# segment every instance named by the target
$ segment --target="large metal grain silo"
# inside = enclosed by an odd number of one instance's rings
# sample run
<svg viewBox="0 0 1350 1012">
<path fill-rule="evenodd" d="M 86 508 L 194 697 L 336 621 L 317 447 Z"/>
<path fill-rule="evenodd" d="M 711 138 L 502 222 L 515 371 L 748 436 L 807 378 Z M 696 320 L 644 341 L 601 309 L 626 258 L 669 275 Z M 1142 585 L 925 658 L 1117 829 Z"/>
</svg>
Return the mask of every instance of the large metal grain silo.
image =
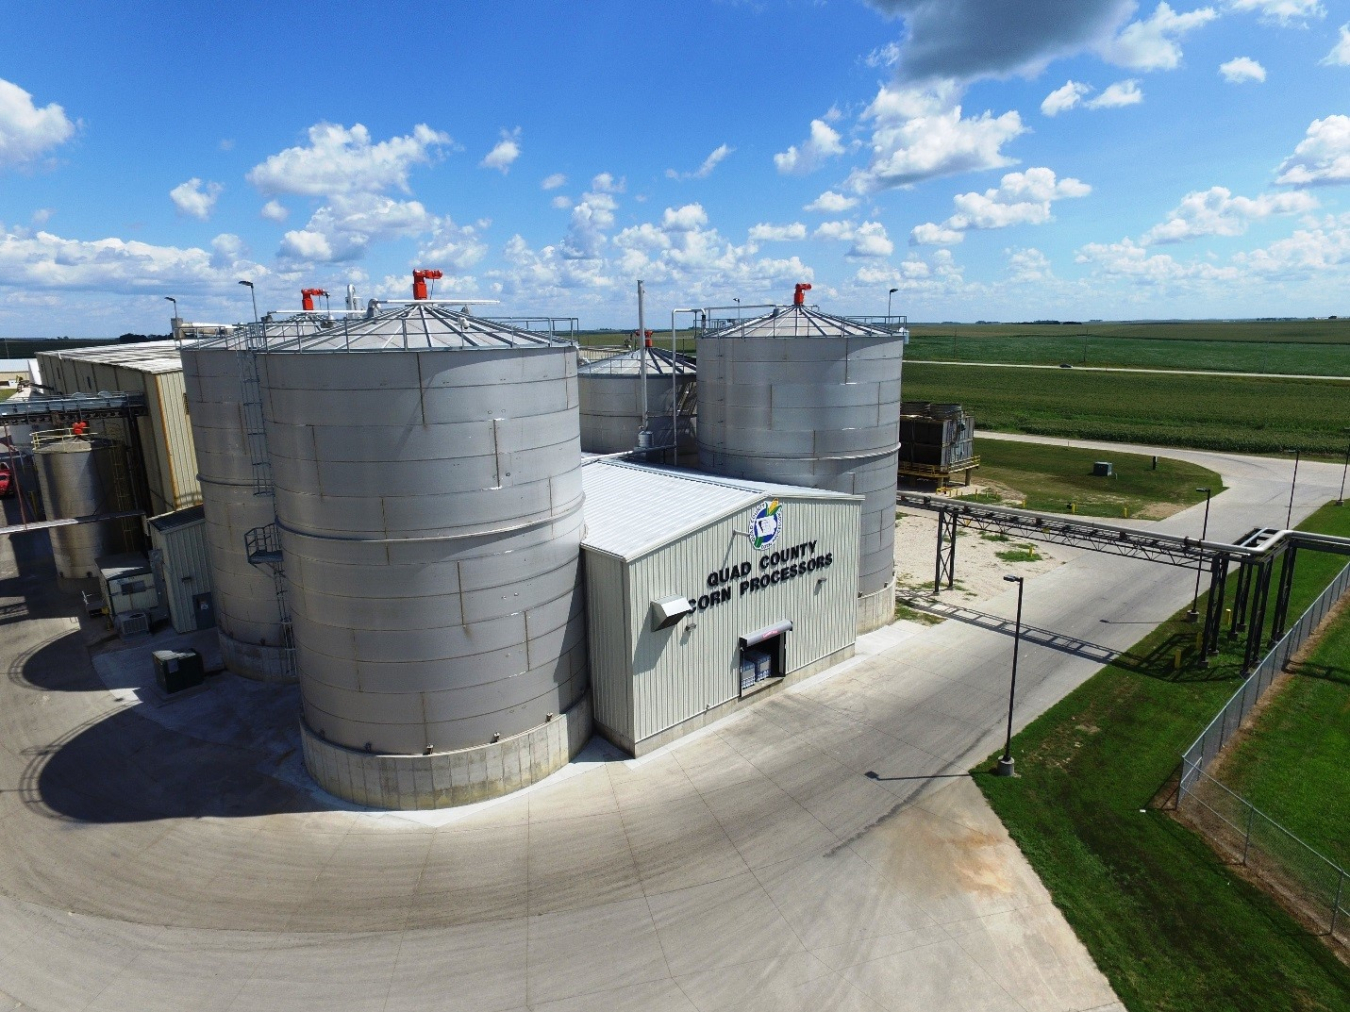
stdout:
<svg viewBox="0 0 1350 1012">
<path fill-rule="evenodd" d="M 67 429 L 32 433 L 33 458 L 45 513 L 50 520 L 126 512 L 135 509 L 127 449 L 121 442 L 102 436 Z M 140 550 L 143 543 L 138 520 L 133 517 L 51 528 L 50 535 L 57 572 L 62 578 L 81 579 L 98 576 L 97 558 Z"/>
<path fill-rule="evenodd" d="M 693 361 L 661 349 L 646 347 L 596 360 L 580 366 L 578 373 L 581 445 L 582 451 L 606 454 L 632 450 L 639 445 L 639 433 L 643 428 L 643 375 L 645 370 L 647 426 L 653 446 L 670 446 L 673 417 L 680 451 L 693 453 L 695 437 L 696 375 Z"/>
<path fill-rule="evenodd" d="M 699 399 L 698 448 L 701 469 L 720 475 L 835 490 L 864 496 L 860 547 L 858 629 L 864 632 L 892 621 L 894 608 L 894 537 L 897 452 L 903 346 L 902 334 L 827 314 L 804 305 L 800 289 L 794 305 L 700 335 L 696 343 Z"/>
<path fill-rule="evenodd" d="M 256 385 L 252 383 L 248 350 L 241 335 L 183 344 L 181 353 L 206 523 L 206 538 L 212 570 L 213 597 L 223 662 L 237 675 L 276 683 L 296 680 L 286 652 L 285 616 L 270 572 L 249 564 L 244 535 L 273 521 L 274 509 L 269 483 L 259 475 L 266 469 L 261 438 L 261 408 Z"/>
<path fill-rule="evenodd" d="M 589 736 L 585 626 L 579 567 L 582 510 L 575 346 L 424 302 L 263 351 L 257 359 L 303 706 L 304 749 L 308 770 L 326 790 L 360 803 L 397 808 L 427 808 L 478 800 L 528 784 L 565 764 Z"/>
</svg>

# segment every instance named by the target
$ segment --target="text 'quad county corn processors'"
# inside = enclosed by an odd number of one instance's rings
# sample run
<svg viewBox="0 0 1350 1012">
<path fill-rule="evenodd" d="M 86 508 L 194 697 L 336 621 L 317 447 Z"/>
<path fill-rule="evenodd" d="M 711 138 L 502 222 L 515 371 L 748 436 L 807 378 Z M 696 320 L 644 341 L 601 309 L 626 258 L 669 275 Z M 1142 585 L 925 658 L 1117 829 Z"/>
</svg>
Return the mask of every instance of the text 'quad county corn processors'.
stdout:
<svg viewBox="0 0 1350 1012">
<path fill-rule="evenodd" d="M 849 657 L 854 650 L 861 497 L 820 490 L 729 479 L 664 468 L 593 459 L 582 467 L 587 531 L 583 542 L 595 728 L 624 749 L 638 756 L 729 713 L 745 701 L 772 692 Z"/>
</svg>

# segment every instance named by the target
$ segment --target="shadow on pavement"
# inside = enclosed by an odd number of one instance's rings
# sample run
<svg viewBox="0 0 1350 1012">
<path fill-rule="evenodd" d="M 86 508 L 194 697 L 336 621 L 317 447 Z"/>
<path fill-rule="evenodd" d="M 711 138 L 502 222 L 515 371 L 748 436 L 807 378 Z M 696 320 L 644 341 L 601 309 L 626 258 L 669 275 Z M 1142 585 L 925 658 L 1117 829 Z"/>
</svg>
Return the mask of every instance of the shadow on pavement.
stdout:
<svg viewBox="0 0 1350 1012">
<path fill-rule="evenodd" d="M 255 752 L 207 742 L 176 732 L 128 711 L 120 711 L 77 728 L 45 748 L 30 750 L 22 788 L 25 803 L 55 815 L 91 823 L 133 822 L 177 818 L 215 817 L 228 818 L 323 810 L 323 806 L 313 798 L 256 769 L 260 758 Z"/>
</svg>

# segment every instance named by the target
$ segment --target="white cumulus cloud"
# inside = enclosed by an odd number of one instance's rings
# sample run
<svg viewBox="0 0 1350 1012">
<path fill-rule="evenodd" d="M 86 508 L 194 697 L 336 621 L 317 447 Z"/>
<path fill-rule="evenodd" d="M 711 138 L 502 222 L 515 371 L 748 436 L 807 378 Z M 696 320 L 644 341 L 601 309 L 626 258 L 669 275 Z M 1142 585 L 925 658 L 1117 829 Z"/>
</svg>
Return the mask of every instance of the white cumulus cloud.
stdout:
<svg viewBox="0 0 1350 1012">
<path fill-rule="evenodd" d="M 1012 248 L 1004 251 L 1008 258 L 1008 272 L 1010 281 L 1021 284 L 1030 283 L 1043 283 L 1054 279 L 1049 259 L 1040 251 L 1034 248 Z"/>
<path fill-rule="evenodd" d="M 1239 12 L 1254 12 L 1260 14 L 1263 20 L 1285 25 L 1302 23 L 1310 19 L 1323 17 L 1326 13 L 1320 0 L 1228 0 L 1227 6 L 1231 10 Z"/>
<path fill-rule="evenodd" d="M 1133 69 L 1146 71 L 1174 69 L 1180 65 L 1183 53 L 1178 40 L 1187 34 L 1215 20 L 1219 14 L 1210 6 L 1178 14 L 1167 2 L 1160 2 L 1150 17 L 1129 23 L 1114 40 L 1103 47 L 1102 54 L 1108 61 Z"/>
<path fill-rule="evenodd" d="M 1276 183 L 1297 186 L 1340 184 L 1350 182 L 1350 115 L 1331 115 L 1313 121 L 1307 129 L 1305 139 L 1298 144 L 1291 156 L 1278 166 Z"/>
<path fill-rule="evenodd" d="M 1069 80 L 1066 84 L 1047 95 L 1040 107 L 1042 113 L 1047 116 L 1052 117 L 1078 106 L 1085 97 L 1093 90 L 1091 86 L 1086 84 Z"/>
<path fill-rule="evenodd" d="M 965 232 L 932 222 L 918 225 L 911 230 L 910 241 L 911 245 L 950 245 L 963 242 Z"/>
<path fill-rule="evenodd" d="M 511 166 L 521 154 L 520 140 L 522 132 L 520 126 L 511 131 L 503 130 L 499 141 L 484 157 L 480 163 L 480 167 L 498 170 L 505 175 Z"/>
<path fill-rule="evenodd" d="M 752 226 L 749 231 L 749 238 L 753 241 L 788 241 L 805 239 L 807 232 L 805 224 L 795 222 L 783 225 L 763 223 Z"/>
<path fill-rule="evenodd" d="M 1334 66 L 1350 66 L 1350 23 L 1340 26 L 1338 42 L 1321 62 L 1323 65 Z"/>
<path fill-rule="evenodd" d="M 1097 97 L 1085 103 L 1086 107 L 1091 109 L 1116 108 L 1138 104 L 1143 101 L 1143 94 L 1138 85 L 1138 81 L 1133 78 L 1111 84 Z"/>
<path fill-rule="evenodd" d="M 806 174 L 819 167 L 827 159 L 842 154 L 844 150 L 840 134 L 822 119 L 812 119 L 810 126 L 809 138 L 799 146 L 793 144 L 784 152 L 773 155 L 775 165 L 781 174 Z"/>
<path fill-rule="evenodd" d="M 736 150 L 724 143 L 713 150 L 702 162 L 698 169 L 687 172 L 681 172 L 674 169 L 667 169 L 665 174 L 669 179 L 684 180 L 694 178 L 700 179 L 707 178 L 723 160 Z"/>
<path fill-rule="evenodd" d="M 566 184 L 567 178 L 563 173 L 553 173 L 546 177 L 541 183 L 541 189 L 545 191 L 549 191 L 560 188 Z"/>
<path fill-rule="evenodd" d="M 247 180 L 265 194 L 291 194 L 320 197 L 341 194 L 378 192 L 390 188 L 408 191 L 408 175 L 413 166 L 430 162 L 438 149 L 452 145 L 450 136 L 419 123 L 410 134 L 372 144 L 368 129 L 359 123 L 348 129 L 338 124 L 318 123 L 307 130 L 308 144 L 289 148 L 270 156 L 247 174 Z"/>
<path fill-rule="evenodd" d="M 854 235 L 853 245 L 845 255 L 854 258 L 875 258 L 889 256 L 894 250 L 894 244 L 889 238 L 885 229 L 881 222 L 869 221 L 859 225 Z"/>
<path fill-rule="evenodd" d="M 997 116 L 988 111 L 974 117 L 965 117 L 957 100 L 958 90 L 951 82 L 936 87 L 910 88 L 883 87 L 862 117 L 875 123 L 870 143 L 871 155 L 868 167 L 854 169 L 847 182 L 853 192 L 863 194 L 907 185 L 936 177 L 1009 166 L 1014 160 L 1002 153 L 1002 146 L 1026 131 L 1016 110 Z"/>
<path fill-rule="evenodd" d="M 20 166 L 30 163 L 44 153 L 70 139 L 76 131 L 76 124 L 67 117 L 61 105 L 52 103 L 42 107 L 36 106 L 30 93 L 6 80 L 0 78 L 0 168 Z"/>
<path fill-rule="evenodd" d="M 845 255 L 852 258 L 875 258 L 889 256 L 894 250 L 894 246 L 881 222 L 865 221 L 860 224 L 844 220 L 838 220 L 821 223 L 813 233 L 813 238 L 831 241 L 850 242 L 851 246 Z"/>
<path fill-rule="evenodd" d="M 1234 236 L 1244 234 L 1251 222 L 1275 215 L 1286 215 L 1310 212 L 1319 206 L 1318 201 L 1311 195 L 1303 191 L 1261 195 L 1255 198 L 1235 196 L 1226 187 L 1214 186 L 1207 190 L 1188 193 L 1177 207 L 1170 212 L 1166 220 L 1150 229 L 1140 240 L 1141 245 L 1173 243 L 1204 236 Z"/>
<path fill-rule="evenodd" d="M 169 196 L 180 214 L 196 218 L 203 221 L 208 219 L 223 189 L 221 184 L 214 182 L 204 183 L 200 178 L 194 177 L 171 189 Z"/>
<path fill-rule="evenodd" d="M 79 290 L 118 294 L 160 293 L 164 291 L 233 293 L 238 276 L 257 278 L 268 275 L 266 269 L 245 259 L 246 251 L 237 236 L 226 234 L 217 237 L 210 249 L 161 246 L 113 237 L 90 241 L 64 238 L 45 231 L 30 232 L 26 230 L 0 228 L 0 285 L 27 288 Z"/>
<path fill-rule="evenodd" d="M 858 198 L 846 196 L 837 192 L 827 190 L 810 203 L 804 206 L 804 210 L 814 212 L 834 214 L 838 214 L 850 209 L 859 203 Z"/>
<path fill-rule="evenodd" d="M 260 216 L 267 220 L 279 223 L 285 221 L 289 214 L 289 210 L 277 200 L 273 199 L 264 204 L 260 211 Z"/>
<path fill-rule="evenodd" d="M 1230 84 L 1239 84 L 1251 81 L 1258 82 L 1265 82 L 1267 74 L 1265 68 L 1256 60 L 1244 56 L 1235 58 L 1220 65 L 1219 70 L 1222 77 Z"/>
<path fill-rule="evenodd" d="M 941 224 L 929 223 L 918 226 L 911 231 L 910 244 L 952 244 L 960 241 L 965 232 L 974 229 L 996 229 L 1021 224 L 1042 224 L 1050 220 L 1052 203 L 1060 199 L 1085 197 L 1092 191 L 1090 186 L 1072 177 L 1057 179 L 1053 169 L 1038 167 L 1021 172 L 1008 173 L 1002 178 L 999 187 L 980 192 L 970 192 L 956 195 L 953 199 L 955 213 Z"/>
</svg>

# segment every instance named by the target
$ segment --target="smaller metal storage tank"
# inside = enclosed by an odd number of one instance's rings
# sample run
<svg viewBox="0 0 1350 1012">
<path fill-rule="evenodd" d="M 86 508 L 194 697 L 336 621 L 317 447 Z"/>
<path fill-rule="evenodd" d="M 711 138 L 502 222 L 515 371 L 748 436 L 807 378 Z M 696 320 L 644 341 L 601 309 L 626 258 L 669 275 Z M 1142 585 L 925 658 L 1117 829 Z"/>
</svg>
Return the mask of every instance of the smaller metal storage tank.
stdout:
<svg viewBox="0 0 1350 1012">
<path fill-rule="evenodd" d="M 70 429 L 33 433 L 33 453 L 44 509 L 48 519 L 67 519 L 135 510 L 127 450 L 123 444 L 97 434 L 77 434 Z M 98 576 L 97 558 L 142 550 L 142 539 L 138 519 L 132 517 L 53 528 L 49 531 L 58 575 L 68 579 L 92 578 Z"/>
<path fill-rule="evenodd" d="M 697 378 L 693 360 L 650 346 L 586 363 L 578 368 L 581 439 L 581 450 L 592 453 L 618 453 L 635 449 L 642 426 L 642 367 L 646 358 L 648 430 L 652 433 L 652 445 L 658 447 L 671 445 L 672 406 L 675 410 L 678 445 L 682 452 L 692 453 L 696 448 L 695 426 Z"/>
<path fill-rule="evenodd" d="M 793 305 L 750 320 L 720 322 L 717 330 L 700 334 L 697 341 L 700 406 L 698 442 L 701 469 L 724 476 L 830 490 L 863 496 L 858 588 L 858 632 L 867 632 L 894 619 L 894 545 L 898 442 L 904 338 L 899 331 L 828 314 L 805 305 L 800 285 Z"/>
</svg>

